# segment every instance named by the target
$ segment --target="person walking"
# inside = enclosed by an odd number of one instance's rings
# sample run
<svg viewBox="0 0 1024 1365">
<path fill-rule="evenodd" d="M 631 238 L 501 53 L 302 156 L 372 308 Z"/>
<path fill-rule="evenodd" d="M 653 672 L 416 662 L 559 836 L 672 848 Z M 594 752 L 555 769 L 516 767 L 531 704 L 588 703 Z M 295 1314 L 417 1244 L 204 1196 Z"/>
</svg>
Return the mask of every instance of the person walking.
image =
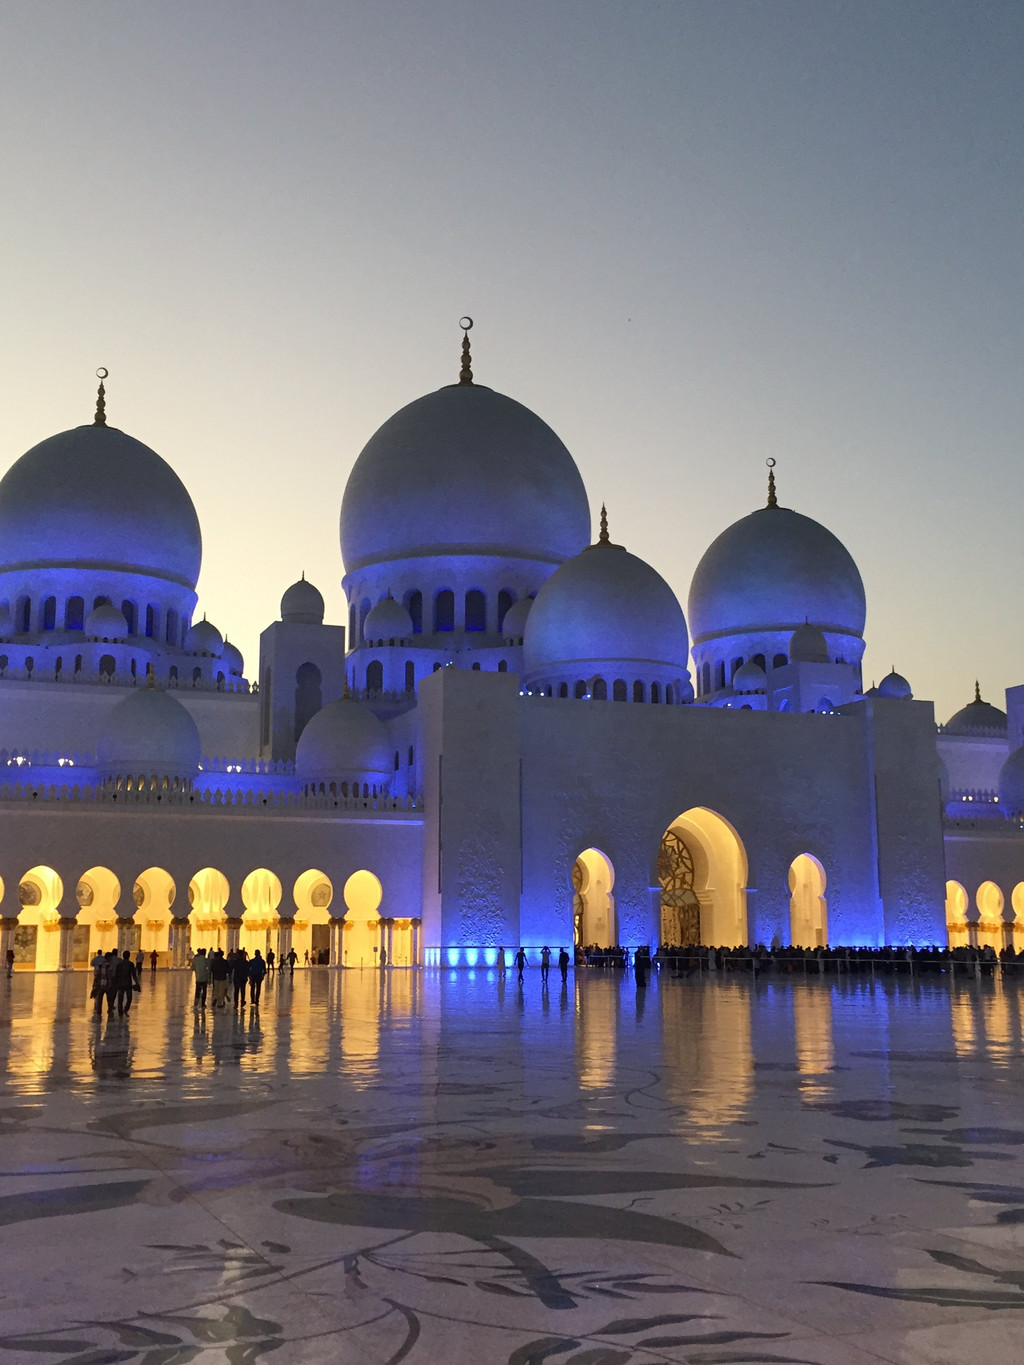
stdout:
<svg viewBox="0 0 1024 1365">
<path fill-rule="evenodd" d="M 134 963 L 136 971 L 140 978 L 144 967 L 145 956 L 140 947 L 135 956 Z"/>
<path fill-rule="evenodd" d="M 90 964 L 94 973 L 90 996 L 94 1001 L 94 1012 L 97 1016 L 101 1014 L 103 1001 L 106 993 L 106 970 L 107 958 L 101 950 L 97 950 Z"/>
<path fill-rule="evenodd" d="M 559 951 L 558 964 L 563 985 L 567 983 L 567 973 L 570 960 L 566 950 L 563 946 Z"/>
<path fill-rule="evenodd" d="M 499 977 L 502 978 L 506 975 L 506 959 L 505 950 L 502 945 L 498 950 L 496 963 Z"/>
<path fill-rule="evenodd" d="M 157 950 L 153 949 L 150 955 L 150 964 L 151 972 L 154 973 L 157 971 L 158 961 L 159 956 Z"/>
<path fill-rule="evenodd" d="M 195 987 L 193 1009 L 198 1012 L 206 1007 L 208 985 L 210 980 L 210 961 L 207 957 L 205 948 L 199 948 L 192 961 L 192 969 L 195 981 Z"/>
<path fill-rule="evenodd" d="M 237 949 L 234 955 L 231 967 L 231 974 L 233 985 L 233 1007 L 237 1008 L 240 1004 L 244 1007 L 246 995 L 246 987 L 249 976 L 249 963 L 244 949 Z"/>
<path fill-rule="evenodd" d="M 521 946 L 517 951 L 514 957 L 514 965 L 516 966 L 518 975 L 518 982 L 522 984 L 524 969 L 527 964 L 527 957 L 524 950 Z"/>
<path fill-rule="evenodd" d="M 542 983 L 547 983 L 550 969 L 551 950 L 546 944 L 541 951 L 541 975 Z"/>
<path fill-rule="evenodd" d="M 287 956 L 287 960 L 289 964 L 290 974 L 293 975 L 298 957 L 296 950 L 292 947 Z"/>
<path fill-rule="evenodd" d="M 209 965 L 210 977 L 212 984 L 212 1008 L 217 1009 L 227 1007 L 227 999 L 228 983 L 231 970 L 230 965 L 225 958 L 222 950 L 218 948 L 214 953 Z"/>
<path fill-rule="evenodd" d="M 268 974 L 273 974 L 275 969 L 276 956 L 273 949 L 268 949 L 266 956 L 266 968 Z"/>
<path fill-rule="evenodd" d="M 134 991 L 138 983 L 138 979 L 131 956 L 130 950 L 126 949 L 114 963 L 113 980 L 116 991 L 117 1005 L 117 1012 L 119 1016 L 127 1014 L 130 1010 Z"/>
<path fill-rule="evenodd" d="M 647 975 L 649 964 L 649 950 L 645 947 L 638 947 L 634 953 L 634 977 L 637 990 L 647 989 Z"/>
<path fill-rule="evenodd" d="M 13 948 L 7 948 L 5 955 L 6 973 L 7 979 L 11 979 L 15 962 L 15 952 Z"/>
<path fill-rule="evenodd" d="M 254 1006 L 259 1006 L 262 985 L 268 966 L 257 949 L 248 965 L 248 974 L 250 997 L 250 1003 Z"/>
</svg>

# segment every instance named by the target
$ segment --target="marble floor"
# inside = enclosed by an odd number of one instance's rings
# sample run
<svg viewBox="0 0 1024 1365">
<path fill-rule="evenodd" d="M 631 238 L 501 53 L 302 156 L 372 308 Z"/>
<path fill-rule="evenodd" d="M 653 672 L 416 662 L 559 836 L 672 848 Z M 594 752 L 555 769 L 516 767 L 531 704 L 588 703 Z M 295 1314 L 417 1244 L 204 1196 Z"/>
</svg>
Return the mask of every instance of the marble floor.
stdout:
<svg viewBox="0 0 1024 1365">
<path fill-rule="evenodd" d="M 631 979 L 591 972 L 546 989 L 531 971 L 522 989 L 487 972 L 336 972 L 317 968 L 267 985 L 259 1012 L 193 1014 L 190 981 L 175 973 L 150 976 L 128 1019 L 91 1017 L 86 975 L 0 978 L 0 1171 L 0 1360 L 15 1365 L 326 1363 L 333 1365 L 650 1365 L 654 1362 L 952 1365 L 1018 1365 L 1024 1358 L 1024 989 L 1000 980 L 824 982 L 813 978 L 656 980 L 638 996 Z"/>
</svg>

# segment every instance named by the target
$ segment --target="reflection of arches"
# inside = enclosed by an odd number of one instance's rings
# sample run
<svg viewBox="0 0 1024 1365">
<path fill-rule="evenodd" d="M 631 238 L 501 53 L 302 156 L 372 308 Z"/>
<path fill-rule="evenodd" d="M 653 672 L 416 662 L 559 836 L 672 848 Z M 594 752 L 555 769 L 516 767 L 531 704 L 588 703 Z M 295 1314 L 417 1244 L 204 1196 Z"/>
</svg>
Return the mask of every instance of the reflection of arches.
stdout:
<svg viewBox="0 0 1024 1365">
<path fill-rule="evenodd" d="M 672 820 L 669 829 L 685 846 L 693 862 L 692 888 L 699 905 L 699 937 L 695 941 L 708 945 L 723 946 L 741 946 L 747 942 L 747 909 L 746 904 L 747 858 L 743 844 L 735 830 L 724 818 L 708 808 L 694 807 Z"/>
<path fill-rule="evenodd" d="M 59 968 L 59 908 L 63 895 L 63 882 L 54 869 L 40 865 L 31 869 L 22 876 L 18 891 L 20 907 L 14 945 L 16 963 L 35 966 L 37 970 L 54 971 Z"/>
<path fill-rule="evenodd" d="M 790 941 L 793 946 L 808 948 L 825 947 L 828 941 L 826 887 L 826 875 L 822 864 L 811 855 L 802 852 L 793 861 L 789 868 L 788 879 L 790 894 Z"/>
<path fill-rule="evenodd" d="M 1004 899 L 1002 891 L 994 882 L 987 880 L 979 886 L 976 895 L 976 904 L 980 917 L 977 927 L 977 947 L 992 946 L 997 952 L 1003 947 L 1003 917 Z"/>
<path fill-rule="evenodd" d="M 258 949 L 264 956 L 272 944 L 271 933 L 277 926 L 277 912 L 282 896 L 281 882 L 273 872 L 265 868 L 260 868 L 251 872 L 242 882 L 240 893 L 243 904 L 242 926 L 239 945 L 251 954 Z"/>
<path fill-rule="evenodd" d="M 958 881 L 946 881 L 946 899 L 945 903 L 947 934 L 950 947 L 967 946 L 970 941 L 970 933 L 967 921 L 968 897 L 965 889 Z"/>
<path fill-rule="evenodd" d="M 334 890 L 330 880 L 320 869 L 309 869 L 296 880 L 293 889 L 293 898 L 296 909 L 293 924 L 293 946 L 301 959 L 308 950 L 313 963 L 319 961 L 323 953 L 330 955 L 330 919 L 329 908 L 333 900 Z"/>
<path fill-rule="evenodd" d="M 117 904 L 120 898 L 120 882 L 109 868 L 97 866 L 82 874 L 77 885 L 76 896 L 79 907 L 74 935 L 73 960 L 75 965 L 87 965 L 95 951 L 105 952 L 118 946 Z"/>
<path fill-rule="evenodd" d="M 608 857 L 596 848 L 588 848 L 577 857 L 572 870 L 574 934 L 576 946 L 612 947 L 617 943 L 617 930 L 614 898 L 612 891 L 614 884 L 614 869 Z"/>
<path fill-rule="evenodd" d="M 197 872 L 189 883 L 188 895 L 191 908 L 190 921 L 191 946 L 194 950 L 203 947 L 209 952 L 219 947 L 226 948 L 226 941 L 222 941 L 226 923 L 225 907 L 229 896 L 229 887 L 226 877 L 219 870 L 208 867 Z"/>
<path fill-rule="evenodd" d="M 661 889 L 661 920 L 660 939 L 663 943 L 680 946 L 700 943 L 700 903 L 694 888 L 694 865 L 692 853 L 684 840 L 676 830 L 668 829 L 663 837 L 658 853 L 658 878 Z"/>
<path fill-rule="evenodd" d="M 376 966 L 378 959 L 380 944 L 380 921 L 378 913 L 383 894 L 381 882 L 372 872 L 362 869 L 353 873 L 346 881 L 342 893 L 346 908 L 344 920 L 342 956 L 343 965 L 353 967 Z"/>
</svg>

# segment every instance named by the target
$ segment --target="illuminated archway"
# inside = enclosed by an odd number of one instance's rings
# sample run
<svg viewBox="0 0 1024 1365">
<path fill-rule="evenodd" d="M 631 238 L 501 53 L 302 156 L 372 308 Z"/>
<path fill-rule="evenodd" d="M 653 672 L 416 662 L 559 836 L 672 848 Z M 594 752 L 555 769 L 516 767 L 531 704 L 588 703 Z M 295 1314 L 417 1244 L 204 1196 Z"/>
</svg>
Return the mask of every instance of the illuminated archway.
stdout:
<svg viewBox="0 0 1024 1365">
<path fill-rule="evenodd" d="M 219 870 L 208 867 L 197 872 L 189 882 L 188 896 L 191 909 L 189 919 L 191 948 L 196 952 L 201 946 L 209 953 L 219 948 L 227 950 L 225 907 L 229 896 L 229 886 L 226 877 Z"/>
<path fill-rule="evenodd" d="M 1011 906 L 1015 916 L 1009 926 L 1012 936 L 1009 944 L 1019 953 L 1024 945 L 1024 882 L 1019 882 L 1014 887 L 1011 893 Z"/>
<path fill-rule="evenodd" d="M 313 964 L 330 962 L 330 917 L 329 909 L 335 895 L 332 881 L 320 869 L 309 869 L 296 880 L 293 890 L 293 899 L 296 907 L 292 943 L 300 959 L 304 961 L 307 951 Z"/>
<path fill-rule="evenodd" d="M 343 888 L 343 897 L 346 907 L 343 932 L 342 965 L 350 967 L 372 967 L 378 965 L 380 944 L 380 926 L 379 909 L 383 895 L 382 883 L 373 873 L 361 868 L 348 878 Z"/>
<path fill-rule="evenodd" d="M 746 894 L 748 864 L 745 849 L 739 836 L 730 823 L 717 813 L 705 807 L 693 807 L 672 821 L 659 846 L 658 872 L 662 893 L 662 933 L 678 924 L 678 932 L 697 935 L 687 940 L 713 946 L 741 946 L 747 942 L 747 917 Z M 691 867 L 683 866 L 682 848 L 686 851 Z M 692 891 L 692 898 L 683 894 Z"/>
<path fill-rule="evenodd" d="M 572 869 L 574 942 L 577 947 L 614 947 L 617 943 L 617 927 L 614 894 L 614 868 L 606 855 L 596 848 L 590 848 L 583 851 L 576 859 Z"/>
<path fill-rule="evenodd" d="M 239 944 L 250 956 L 258 949 L 264 958 L 269 948 L 273 947 L 272 932 L 277 928 L 277 913 L 282 897 L 282 887 L 277 875 L 264 867 L 251 872 L 242 882 L 240 893 L 243 904 L 242 927 L 240 931 Z"/>
<path fill-rule="evenodd" d="M 23 875 L 19 885 L 19 898 L 20 908 L 14 946 L 16 965 L 34 966 L 36 970 L 55 971 L 59 968 L 59 908 L 63 894 L 63 882 L 52 867 L 39 865 L 31 869 Z"/>
<path fill-rule="evenodd" d="M 976 906 L 980 916 L 977 928 L 977 947 L 991 946 L 998 954 L 1003 945 L 1003 917 L 1004 899 L 1002 891 L 993 881 L 985 880 L 978 888 L 975 899 Z"/>
<path fill-rule="evenodd" d="M 155 950 L 160 956 L 169 952 L 170 930 L 172 911 L 176 896 L 176 886 L 170 874 L 161 867 L 153 866 L 138 875 L 133 888 L 133 895 L 136 911 L 130 934 L 130 946 L 133 952 L 141 950 L 148 955 Z"/>
<path fill-rule="evenodd" d="M 826 875 L 822 864 L 812 855 L 802 853 L 795 858 L 789 868 L 788 879 L 790 894 L 790 941 L 793 946 L 808 948 L 825 947 L 828 941 L 826 887 Z"/>
<path fill-rule="evenodd" d="M 85 967 L 97 951 L 104 952 L 118 947 L 118 931 L 116 907 L 120 897 L 121 890 L 119 881 L 109 868 L 96 866 L 83 873 L 77 884 L 76 897 L 79 906 L 74 937 L 73 962 L 76 967 Z"/>
<path fill-rule="evenodd" d="M 950 880 L 946 884 L 946 895 L 945 904 L 947 935 L 950 948 L 966 946 L 970 943 L 970 931 L 967 920 L 968 898 L 965 888 L 958 882 Z"/>
</svg>

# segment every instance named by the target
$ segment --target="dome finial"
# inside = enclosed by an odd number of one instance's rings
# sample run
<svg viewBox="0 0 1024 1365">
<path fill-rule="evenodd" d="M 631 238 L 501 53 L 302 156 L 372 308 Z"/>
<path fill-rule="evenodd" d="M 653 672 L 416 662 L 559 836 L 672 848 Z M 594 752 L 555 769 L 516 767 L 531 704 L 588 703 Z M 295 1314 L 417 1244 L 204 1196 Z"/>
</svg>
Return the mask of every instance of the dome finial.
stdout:
<svg viewBox="0 0 1024 1365">
<path fill-rule="evenodd" d="M 473 326 L 473 319 L 467 315 L 460 319 L 459 324 L 464 333 L 462 344 L 462 360 L 459 378 L 459 385 L 473 385 L 469 333 Z"/>
<path fill-rule="evenodd" d="M 98 388 L 95 414 L 94 419 L 94 425 L 101 426 L 106 426 L 105 399 L 105 388 L 103 382 L 110 372 L 104 366 L 96 369 L 96 375 L 100 381 Z"/>
<path fill-rule="evenodd" d="M 606 545 L 610 543 L 609 537 L 608 522 L 606 507 L 602 502 L 600 518 L 599 544 Z"/>
<path fill-rule="evenodd" d="M 975 703 L 981 703 L 982 700 L 980 692 L 980 687 L 979 682 L 980 681 L 976 680 L 975 685 L 975 695 L 974 699 Z"/>
<path fill-rule="evenodd" d="M 774 469 L 776 462 L 775 458 L 770 458 L 765 461 L 769 471 L 768 480 L 768 494 L 766 507 L 770 508 L 778 508 L 775 483 Z"/>
</svg>

